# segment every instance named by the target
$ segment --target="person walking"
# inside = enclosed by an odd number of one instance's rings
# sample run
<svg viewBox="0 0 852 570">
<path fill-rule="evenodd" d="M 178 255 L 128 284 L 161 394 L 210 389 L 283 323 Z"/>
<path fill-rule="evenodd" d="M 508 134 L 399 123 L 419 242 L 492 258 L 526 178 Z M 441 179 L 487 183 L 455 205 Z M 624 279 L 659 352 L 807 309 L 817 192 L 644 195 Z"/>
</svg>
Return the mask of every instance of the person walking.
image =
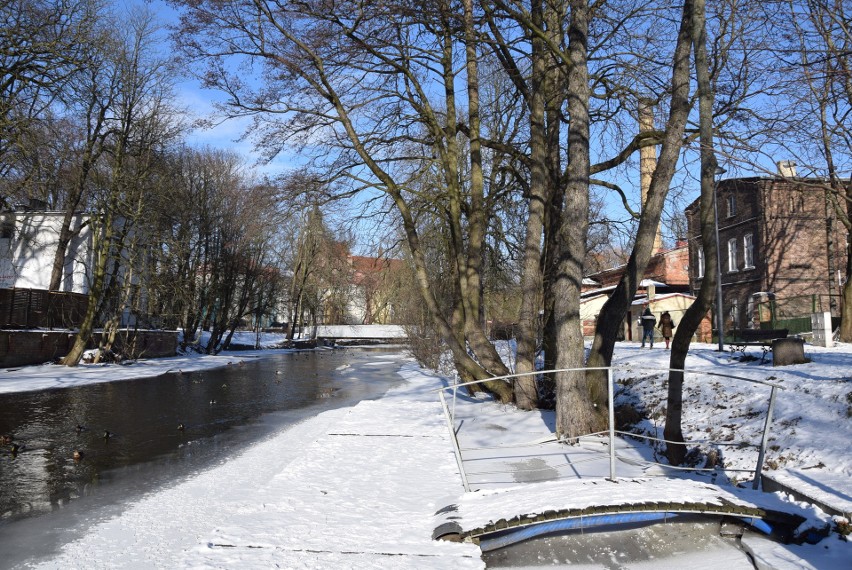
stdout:
<svg viewBox="0 0 852 570">
<path fill-rule="evenodd" d="M 676 326 L 669 312 L 665 311 L 661 316 L 660 321 L 658 326 L 665 341 L 666 349 L 669 349 L 669 346 L 672 335 L 673 329 Z"/>
<path fill-rule="evenodd" d="M 644 311 L 641 317 L 641 321 L 643 330 L 642 343 L 641 347 L 645 348 L 645 340 L 648 339 L 650 344 L 649 348 L 653 348 L 654 331 L 656 320 L 650 309 L 648 304 L 646 304 Z"/>
</svg>

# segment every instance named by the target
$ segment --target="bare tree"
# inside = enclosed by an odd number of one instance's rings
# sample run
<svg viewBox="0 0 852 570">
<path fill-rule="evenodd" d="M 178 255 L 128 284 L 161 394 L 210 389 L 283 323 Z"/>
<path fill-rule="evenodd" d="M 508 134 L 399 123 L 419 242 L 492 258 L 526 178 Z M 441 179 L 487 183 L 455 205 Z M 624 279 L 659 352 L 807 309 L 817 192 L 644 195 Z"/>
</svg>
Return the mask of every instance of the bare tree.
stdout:
<svg viewBox="0 0 852 570">
<path fill-rule="evenodd" d="M 94 196 L 93 233 L 93 265 L 90 269 L 91 279 L 87 309 L 72 347 L 63 360 L 64 365 L 75 366 L 80 361 L 99 319 L 121 289 L 122 271 L 127 268 L 124 258 L 129 245 L 128 238 L 137 229 L 134 225 L 144 214 L 145 179 L 152 175 L 153 154 L 162 150 L 175 134 L 171 119 L 173 115 L 167 107 L 169 83 L 164 73 L 164 63 L 150 53 L 154 28 L 150 14 L 141 12 L 129 19 L 127 36 L 114 44 L 115 50 L 108 61 L 115 79 L 116 89 L 108 111 L 103 113 L 109 125 L 103 144 L 102 159 L 97 166 L 99 192 Z"/>
<path fill-rule="evenodd" d="M 699 120 L 701 151 L 701 182 L 700 215 L 702 246 L 705 262 L 705 275 L 697 297 L 681 318 L 672 343 L 664 435 L 667 442 L 666 455 L 672 465 L 682 464 L 686 454 L 681 423 L 682 418 L 684 369 L 687 354 L 692 337 L 711 306 L 716 287 L 717 271 L 717 242 L 713 239 L 715 224 L 714 214 L 715 204 L 715 177 L 718 166 L 713 138 L 713 96 L 707 50 L 706 16 L 704 0 L 692 0 L 693 5 L 689 17 L 691 21 L 691 42 L 693 47 L 699 98 Z"/>
<path fill-rule="evenodd" d="M 465 28 L 448 1 L 412 10 L 407 4 L 382 4 L 344 3 L 331 9 L 325 4 L 310 2 L 284 6 L 273 2 L 235 0 L 227 3 L 185 2 L 184 32 L 175 35 L 188 57 L 211 64 L 204 75 L 210 85 L 231 94 L 231 113 L 256 115 L 262 138 L 277 153 L 283 141 L 297 142 L 307 135 L 320 138 L 335 154 L 323 153 L 330 180 L 348 177 L 357 190 L 380 190 L 393 201 L 404 227 L 407 243 L 417 270 L 419 288 L 443 338 L 452 351 L 463 377 L 484 379 L 507 371 L 491 344 L 487 342 L 478 323 L 479 271 L 483 216 L 476 204 L 481 192 L 462 179 L 459 116 L 456 86 L 460 61 L 471 65 L 470 56 L 459 56 L 459 31 Z M 442 212 L 449 226 L 460 304 L 455 319 L 444 314 L 433 297 L 411 200 L 411 183 L 419 173 L 435 168 Z M 230 55 L 258 63 L 263 87 L 255 91 L 248 82 L 239 80 L 223 62 Z M 511 399 L 509 387 L 500 382 L 489 384 L 502 400 Z"/>
<path fill-rule="evenodd" d="M 786 0 L 788 31 L 781 37 L 790 39 L 778 46 L 777 57 L 782 63 L 775 68 L 784 75 L 778 78 L 788 103 L 782 108 L 795 120 L 793 130 L 773 133 L 775 140 L 796 157 L 800 168 L 820 175 L 822 180 L 806 182 L 817 192 L 824 191 L 828 207 L 827 218 L 829 222 L 827 239 L 830 270 L 842 272 L 843 280 L 840 288 L 840 340 L 852 343 L 852 249 L 834 241 L 838 233 L 833 226 L 835 218 L 848 236 L 852 234 L 852 28 L 850 24 L 851 11 L 847 3 L 840 0 Z M 836 280 L 833 274 L 829 276 L 829 287 Z M 835 258 L 842 260 L 835 265 Z"/>
<path fill-rule="evenodd" d="M 669 112 L 660 152 L 644 202 L 634 245 L 621 280 L 600 312 L 588 365 L 592 367 L 608 366 L 611 361 L 614 345 L 625 314 L 633 301 L 638 285 L 652 254 L 664 204 L 684 143 L 684 133 L 691 106 L 689 94 L 692 2 L 688 1 L 684 3 L 675 49 L 672 56 Z"/>
<path fill-rule="evenodd" d="M 91 32 L 98 15 L 98 2 L 89 0 L 3 0 L 0 4 L 0 17 L 3 23 L 0 29 L 0 175 L 6 176 L 12 167 L 7 155 L 21 142 L 21 137 L 29 132 L 54 103 L 63 97 L 69 80 L 86 62 L 85 52 L 92 38 Z"/>
<path fill-rule="evenodd" d="M 208 322 L 215 306 L 216 298 L 214 283 L 215 272 L 227 237 L 222 234 L 225 217 L 229 215 L 227 195 L 241 192 L 244 186 L 240 159 L 233 153 L 208 149 L 192 149 L 184 147 L 169 153 L 167 160 L 167 183 L 160 188 L 167 194 L 153 200 L 149 209 L 149 226 L 156 236 L 157 244 L 154 262 L 156 279 L 152 284 L 152 295 L 165 322 L 184 331 L 183 346 L 197 346 L 199 342 L 198 333 L 203 323 Z M 182 204 L 181 208 L 173 207 L 176 202 Z"/>
</svg>

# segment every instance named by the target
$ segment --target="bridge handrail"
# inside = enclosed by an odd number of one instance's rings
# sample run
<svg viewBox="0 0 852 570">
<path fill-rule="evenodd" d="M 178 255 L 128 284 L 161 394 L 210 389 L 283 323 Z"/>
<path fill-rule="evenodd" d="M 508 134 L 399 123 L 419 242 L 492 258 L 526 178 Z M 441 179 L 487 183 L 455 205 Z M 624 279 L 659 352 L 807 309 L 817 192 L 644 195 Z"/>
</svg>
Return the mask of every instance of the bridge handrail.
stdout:
<svg viewBox="0 0 852 570">
<path fill-rule="evenodd" d="M 511 378 L 552 373 L 599 370 L 607 372 L 608 410 L 609 414 L 608 424 L 610 479 L 615 481 L 615 440 L 616 434 L 614 412 L 614 372 L 620 370 L 633 370 L 623 366 L 611 367 L 584 367 L 543 370 L 512 374 L 447 385 L 436 389 L 444 412 L 465 491 L 470 490 L 455 426 L 455 402 L 458 388 L 474 385 L 496 380 L 507 380 Z M 694 369 L 644 368 L 642 372 L 650 375 L 661 372 L 681 372 L 685 374 L 697 374 L 737 380 L 770 387 L 769 403 L 758 455 L 757 464 L 754 470 L 753 489 L 759 488 L 774 407 L 776 391 L 785 389 L 782 385 L 771 382 L 729 374 Z M 452 412 L 446 402 L 445 393 L 452 389 L 453 401 Z M 664 439 L 649 436 L 642 436 L 647 440 L 666 442 Z"/>
<path fill-rule="evenodd" d="M 460 383 L 456 383 L 441 387 L 434 390 L 436 392 L 451 390 L 472 385 L 475 385 L 497 380 L 507 380 L 512 378 L 564 372 L 585 371 L 594 371 L 598 370 L 605 371 L 620 371 L 618 370 L 628 371 L 632 369 L 624 366 L 611 366 L 609 367 L 581 367 L 541 370 L 497 376 Z M 685 374 L 700 374 L 744 381 L 752 383 L 764 385 L 785 390 L 786 388 L 782 385 L 764 380 L 760 380 L 752 378 L 697 369 L 649 368 L 644 368 L 642 372 L 682 372 Z"/>
</svg>

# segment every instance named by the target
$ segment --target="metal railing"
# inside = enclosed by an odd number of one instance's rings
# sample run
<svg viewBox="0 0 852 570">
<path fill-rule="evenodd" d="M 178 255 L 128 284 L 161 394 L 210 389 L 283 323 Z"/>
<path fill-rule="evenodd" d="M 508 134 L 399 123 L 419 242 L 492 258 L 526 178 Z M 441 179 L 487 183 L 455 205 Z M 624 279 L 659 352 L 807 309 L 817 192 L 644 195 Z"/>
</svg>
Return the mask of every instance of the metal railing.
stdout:
<svg viewBox="0 0 852 570">
<path fill-rule="evenodd" d="M 615 444 L 617 435 L 643 439 L 664 444 L 676 443 L 685 445 L 708 444 L 720 446 L 742 445 L 731 441 L 694 440 L 682 442 L 673 442 L 646 434 L 616 430 L 615 421 L 615 371 L 633 371 L 624 367 L 601 367 L 597 368 L 574 368 L 547 370 L 513 374 L 445 386 L 437 391 L 442 405 L 454 450 L 457 463 L 465 491 L 469 493 L 470 487 L 465 462 L 458 436 L 461 426 L 456 427 L 456 400 L 459 389 L 487 382 L 564 372 L 607 371 L 608 428 L 604 431 L 579 435 L 576 439 L 585 437 L 606 435 L 608 444 L 609 468 L 609 480 L 616 480 L 617 453 Z M 752 489 L 758 489 L 765 458 L 774 409 L 777 390 L 784 388 L 778 384 L 746 377 L 703 370 L 679 369 L 651 369 L 643 370 L 649 373 L 683 372 L 685 381 L 688 374 L 723 378 L 765 386 L 770 389 L 767 411 L 756 461 L 755 469 L 725 469 L 725 471 L 738 471 L 753 472 Z M 650 462 L 672 470 L 699 472 L 718 471 L 718 468 L 701 468 L 674 466 L 658 462 Z M 452 392 L 452 405 L 448 404 L 446 394 Z M 511 446 L 493 446 L 495 450 L 504 450 Z M 559 441 L 555 433 L 550 441 Z M 546 443 L 542 440 L 534 443 Z"/>
</svg>

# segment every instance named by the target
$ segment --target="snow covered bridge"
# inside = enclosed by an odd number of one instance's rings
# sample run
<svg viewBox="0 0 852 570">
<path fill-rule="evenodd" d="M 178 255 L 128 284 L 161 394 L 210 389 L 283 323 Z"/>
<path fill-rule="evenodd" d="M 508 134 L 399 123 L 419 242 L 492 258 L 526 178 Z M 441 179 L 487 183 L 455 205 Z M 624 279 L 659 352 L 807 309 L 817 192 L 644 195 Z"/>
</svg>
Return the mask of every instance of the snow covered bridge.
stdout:
<svg viewBox="0 0 852 570">
<path fill-rule="evenodd" d="M 669 478 L 640 478 L 612 480 L 600 478 L 551 481 L 486 491 L 478 491 L 462 495 L 458 501 L 441 509 L 436 515 L 434 538 L 476 542 L 484 552 L 550 533 L 633 523 L 671 520 L 682 514 L 696 514 L 733 518 L 784 541 L 802 541 L 822 523 L 810 519 L 809 512 L 774 495 L 748 489 L 724 487 L 698 481 Z"/>
<path fill-rule="evenodd" d="M 356 341 L 361 343 L 370 342 L 406 342 L 407 334 L 403 326 L 399 325 L 318 325 L 313 335 L 316 339 L 327 339 L 337 342 L 341 341 L 346 342 Z"/>
</svg>

